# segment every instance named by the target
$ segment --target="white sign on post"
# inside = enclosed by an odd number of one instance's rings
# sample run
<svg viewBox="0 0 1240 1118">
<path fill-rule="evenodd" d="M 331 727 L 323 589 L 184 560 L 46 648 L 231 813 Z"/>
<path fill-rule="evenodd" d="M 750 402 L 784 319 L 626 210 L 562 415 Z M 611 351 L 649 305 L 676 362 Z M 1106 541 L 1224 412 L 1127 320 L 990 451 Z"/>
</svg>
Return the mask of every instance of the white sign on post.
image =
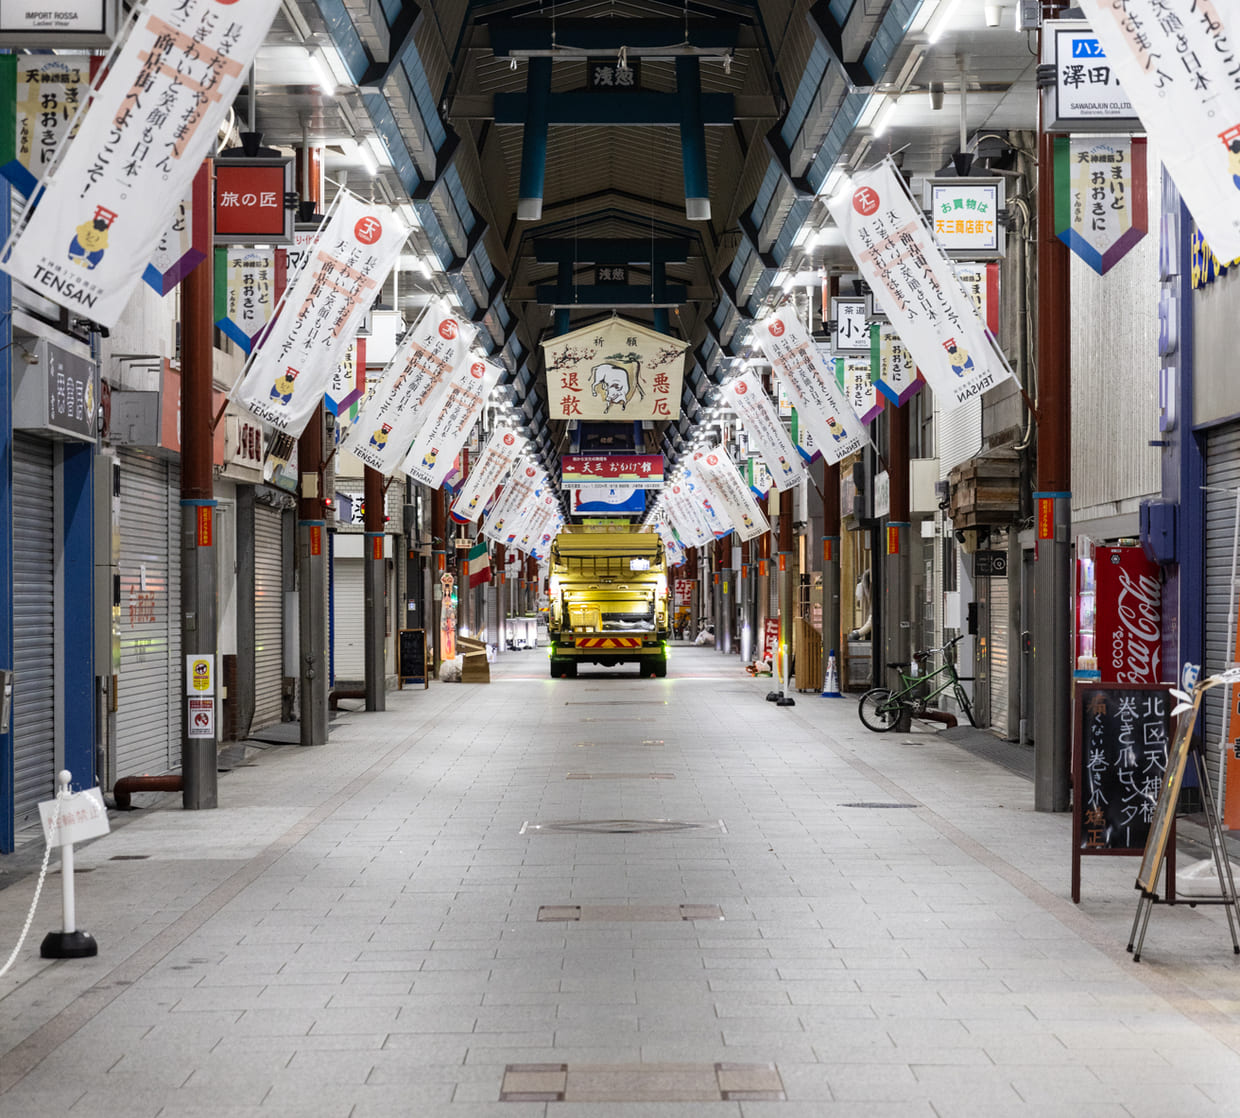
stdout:
<svg viewBox="0 0 1240 1118">
<path fill-rule="evenodd" d="M 115 34 L 119 0 L 0 0 L 0 35 L 8 46 L 58 47 L 71 45 L 101 47 L 107 46 Z"/>
<path fill-rule="evenodd" d="M 90 788 L 59 799 L 41 802 L 38 806 L 47 847 L 58 847 L 68 843 L 75 843 L 108 833 L 110 829 L 107 813 L 100 789 Z"/>
<path fill-rule="evenodd" d="M 187 717 L 188 721 L 187 734 L 189 738 L 202 738 L 213 739 L 215 735 L 215 699 L 190 697 L 187 701 Z"/>
</svg>

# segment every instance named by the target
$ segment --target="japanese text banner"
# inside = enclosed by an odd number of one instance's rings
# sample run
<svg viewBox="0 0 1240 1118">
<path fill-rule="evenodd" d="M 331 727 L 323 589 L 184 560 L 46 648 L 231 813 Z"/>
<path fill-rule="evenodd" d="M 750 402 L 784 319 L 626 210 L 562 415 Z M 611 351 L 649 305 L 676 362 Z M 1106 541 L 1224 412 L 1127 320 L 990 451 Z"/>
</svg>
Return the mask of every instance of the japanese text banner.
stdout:
<svg viewBox="0 0 1240 1118">
<path fill-rule="evenodd" d="M 531 457 L 527 455 L 520 460 L 512 471 L 499 499 L 491 513 L 483 522 L 483 534 L 489 539 L 506 544 L 509 540 L 512 529 L 519 524 L 523 509 L 530 505 L 542 479 L 541 472 Z"/>
<path fill-rule="evenodd" d="M 243 7 L 214 0 L 149 0 L 138 12 L 102 86 L 45 181 L 40 203 L 26 215 L 7 246 L 2 266 L 12 277 L 68 309 L 109 327 L 116 324 L 195 175 L 215 142 L 221 124 L 280 5 L 280 0 L 247 0 Z"/>
<path fill-rule="evenodd" d="M 326 389 L 393 266 L 408 235 L 405 225 L 391 210 L 366 204 L 354 196 L 343 193 L 334 205 L 316 247 L 295 276 L 275 323 L 249 360 L 242 379 L 232 394 L 236 403 L 279 432 L 300 436 Z"/>
<path fill-rule="evenodd" d="M 704 517 L 698 515 L 698 511 L 691 501 L 688 486 L 679 482 L 675 482 L 664 491 L 663 504 L 668 520 L 686 546 L 701 547 L 713 541 L 713 536 L 706 525 Z"/>
<path fill-rule="evenodd" d="M 854 177 L 850 188 L 839 193 L 828 205 L 863 276 L 935 395 L 936 406 L 947 412 L 1002 381 L 1011 374 L 956 278 L 953 266 L 935 242 L 919 208 L 913 202 L 889 160 Z"/>
<path fill-rule="evenodd" d="M 718 499 L 713 485 L 701 473 L 698 462 L 694 461 L 691 467 L 687 465 L 683 467 L 683 476 L 689 495 L 689 503 L 703 519 L 711 538 L 720 539 L 728 535 L 734 527 L 726 506 Z"/>
<path fill-rule="evenodd" d="M 440 393 L 429 417 L 416 434 L 401 468 L 413 479 L 434 489 L 442 485 L 485 405 L 488 396 L 499 380 L 504 370 L 497 362 L 480 357 L 466 358 L 449 376 L 445 390 Z"/>
<path fill-rule="evenodd" d="M 526 451 L 528 440 L 517 432 L 501 428 L 494 432 L 483 451 L 478 462 L 472 468 L 465 484 L 452 505 L 452 515 L 464 522 L 476 522 L 490 496 L 508 475 L 521 455 Z"/>
<path fill-rule="evenodd" d="M 730 405 L 742 422 L 753 448 L 760 454 L 767 466 L 775 485 L 781 491 L 791 488 L 805 476 L 805 466 L 779 420 L 775 407 L 763 388 L 760 379 L 752 372 L 747 370 L 738 377 L 723 385 L 723 391 Z"/>
<path fill-rule="evenodd" d="M 1080 0 L 1080 4 L 1150 139 L 1208 243 L 1221 260 L 1240 258 L 1240 85 L 1235 77 L 1240 66 L 1240 15 L 1234 3 L 1182 0 Z"/>
<path fill-rule="evenodd" d="M 278 261 L 275 249 L 268 247 L 257 248 L 229 247 L 216 250 L 215 285 L 215 310 L 217 327 L 249 354 L 270 322 L 278 297 Z"/>
<path fill-rule="evenodd" d="M 363 403 L 353 434 L 343 445 L 353 455 L 386 476 L 398 471 L 418 430 L 432 414 L 453 370 L 469 357 L 469 348 L 477 328 L 454 313 L 445 301 L 431 303 L 407 333 L 400 346 Z"/>
<path fill-rule="evenodd" d="M 761 511 L 754 496 L 736 468 L 727 456 L 716 451 L 694 454 L 694 464 L 700 478 L 711 490 L 731 521 L 735 532 L 743 542 L 769 531 L 769 523 Z"/>
<path fill-rule="evenodd" d="M 0 127 L 0 137 L 8 127 L 10 143 L 0 139 L 0 173 L 28 198 L 37 187 L 54 158 L 86 96 L 101 59 L 85 55 L 10 54 L 0 57 L 0 110 L 14 115 Z"/>
<path fill-rule="evenodd" d="M 813 434 L 815 444 L 830 465 L 861 449 L 866 441 L 865 428 L 852 410 L 836 380 L 833 365 L 823 358 L 817 346 L 791 308 L 784 308 L 758 323 L 754 330 L 759 344 L 796 409 L 799 423 Z"/>
</svg>

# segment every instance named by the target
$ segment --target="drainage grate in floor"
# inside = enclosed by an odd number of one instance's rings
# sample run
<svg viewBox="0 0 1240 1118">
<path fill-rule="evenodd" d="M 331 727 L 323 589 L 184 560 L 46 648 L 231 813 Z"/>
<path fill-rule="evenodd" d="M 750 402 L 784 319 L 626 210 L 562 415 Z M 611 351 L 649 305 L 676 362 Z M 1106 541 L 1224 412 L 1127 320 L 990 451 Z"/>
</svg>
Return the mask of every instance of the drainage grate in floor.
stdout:
<svg viewBox="0 0 1240 1118">
<path fill-rule="evenodd" d="M 717 1063 L 713 1064 L 619 1064 L 611 1065 L 523 1064 L 506 1066 L 500 1092 L 500 1102 L 592 1102 L 631 1103 L 745 1101 L 784 1101 L 786 1097 L 779 1072 L 774 1064 Z"/>
<path fill-rule="evenodd" d="M 668 706 L 667 701 L 640 699 L 638 700 L 600 700 L 578 701 L 566 701 L 564 706 L 598 706 L 602 705 L 645 706 Z"/>
<path fill-rule="evenodd" d="M 683 904 L 679 905 L 546 905 L 538 907 L 537 922 L 665 922 L 707 920 L 723 921 L 724 917 L 719 905 L 699 904 Z"/>
<path fill-rule="evenodd" d="M 838 805 L 845 808 L 878 809 L 916 809 L 922 805 L 914 803 L 878 802 L 851 802 Z"/>
<path fill-rule="evenodd" d="M 150 855 L 129 854 L 131 855 L 114 855 L 108 860 L 117 861 L 144 860 L 150 859 Z"/>
<path fill-rule="evenodd" d="M 658 772 L 618 772 L 596 773 L 570 772 L 566 774 L 566 780 L 614 780 L 633 779 L 672 780 L 676 779 L 674 773 Z"/>
<path fill-rule="evenodd" d="M 728 833 L 723 820 L 693 822 L 662 819 L 650 820 L 608 819 L 591 821 L 587 820 L 553 821 L 540 823 L 524 822 L 518 834 L 649 834 L 715 830 Z"/>
</svg>

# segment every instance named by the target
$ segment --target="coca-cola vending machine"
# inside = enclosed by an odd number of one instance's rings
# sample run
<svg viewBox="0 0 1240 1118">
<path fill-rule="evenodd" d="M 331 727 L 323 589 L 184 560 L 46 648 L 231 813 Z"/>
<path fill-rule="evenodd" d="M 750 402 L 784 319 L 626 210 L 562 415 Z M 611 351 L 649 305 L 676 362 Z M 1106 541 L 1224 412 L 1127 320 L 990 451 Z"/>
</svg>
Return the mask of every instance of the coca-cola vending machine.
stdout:
<svg viewBox="0 0 1240 1118">
<path fill-rule="evenodd" d="M 1140 546 L 1099 546 L 1094 549 L 1094 651 L 1097 669 L 1103 682 L 1130 683 L 1155 683 L 1161 681 L 1161 580 L 1159 566 L 1149 559 Z"/>
</svg>

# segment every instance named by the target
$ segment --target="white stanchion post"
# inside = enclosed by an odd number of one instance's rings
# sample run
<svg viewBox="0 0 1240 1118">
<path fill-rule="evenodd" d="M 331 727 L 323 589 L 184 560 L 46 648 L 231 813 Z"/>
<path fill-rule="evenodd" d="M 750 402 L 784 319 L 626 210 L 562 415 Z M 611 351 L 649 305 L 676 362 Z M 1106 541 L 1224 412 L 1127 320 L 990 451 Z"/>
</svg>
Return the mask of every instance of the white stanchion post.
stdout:
<svg viewBox="0 0 1240 1118">
<path fill-rule="evenodd" d="M 62 909 L 63 926 L 61 931 L 48 933 L 41 944 L 40 953 L 42 958 L 83 958 L 97 956 L 99 946 L 89 933 L 76 931 L 76 922 L 74 884 L 74 843 L 61 841 Z M 58 811 L 68 795 L 72 777 L 68 770 L 62 770 L 57 777 L 59 792 L 57 801 Z M 58 817 L 56 831 L 60 831 L 63 821 Z"/>
</svg>

